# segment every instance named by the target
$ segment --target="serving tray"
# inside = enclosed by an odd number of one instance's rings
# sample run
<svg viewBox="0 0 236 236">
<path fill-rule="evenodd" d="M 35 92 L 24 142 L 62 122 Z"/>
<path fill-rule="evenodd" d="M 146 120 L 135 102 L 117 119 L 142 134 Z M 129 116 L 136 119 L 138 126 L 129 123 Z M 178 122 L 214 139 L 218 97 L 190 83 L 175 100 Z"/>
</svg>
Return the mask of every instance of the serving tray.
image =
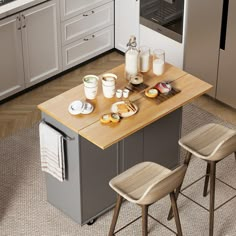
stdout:
<svg viewBox="0 0 236 236">
<path fill-rule="evenodd" d="M 159 92 L 158 96 L 153 98 L 151 98 L 145 95 L 145 92 L 143 92 L 143 97 L 144 95 L 147 99 L 151 100 L 157 104 L 159 104 L 173 97 L 177 94 L 181 92 L 182 91 L 176 88 L 172 87 L 172 88 L 167 94 L 161 93 Z M 149 89 L 154 88 L 156 87 L 152 87 Z"/>
</svg>

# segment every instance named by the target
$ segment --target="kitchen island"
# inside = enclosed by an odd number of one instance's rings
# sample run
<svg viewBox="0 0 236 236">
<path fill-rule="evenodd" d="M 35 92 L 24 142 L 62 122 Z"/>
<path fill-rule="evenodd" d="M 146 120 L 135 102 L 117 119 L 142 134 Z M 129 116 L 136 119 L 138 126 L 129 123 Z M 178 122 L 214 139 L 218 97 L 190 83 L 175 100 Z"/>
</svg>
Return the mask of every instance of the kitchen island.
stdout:
<svg viewBox="0 0 236 236">
<path fill-rule="evenodd" d="M 129 98 L 138 108 L 138 112 L 134 115 L 127 118 L 122 118 L 120 122 L 116 124 L 101 124 L 100 119 L 102 115 L 110 112 L 112 104 L 120 100 L 116 98 L 107 99 L 102 95 L 101 82 L 99 85 L 98 95 L 96 99 L 89 101 L 94 105 L 94 110 L 91 114 L 83 115 L 71 115 L 68 111 L 69 104 L 75 100 L 86 100 L 84 94 L 83 85 L 80 85 L 41 104 L 37 107 L 42 111 L 42 117 L 44 121 L 62 133 L 67 137 L 65 155 L 66 153 L 66 181 L 60 182 L 46 173 L 47 196 L 50 203 L 62 211 L 80 224 L 88 223 L 109 209 L 114 205 L 116 198 L 115 194 L 110 188 L 108 184 L 109 180 L 118 174 L 137 163 L 143 161 L 153 161 L 170 168 L 175 168 L 179 163 L 179 153 L 178 140 L 180 137 L 182 122 L 182 106 L 208 91 L 212 86 L 185 72 L 169 64 L 166 64 L 165 73 L 161 76 L 156 76 L 150 71 L 144 74 L 144 83 L 150 87 L 161 81 L 171 81 L 171 85 L 180 92 L 159 104 L 154 100 L 146 97 L 143 92 L 132 92 Z M 127 84 L 127 80 L 124 79 L 124 64 L 109 71 L 118 76 L 116 87 L 123 89 Z"/>
</svg>

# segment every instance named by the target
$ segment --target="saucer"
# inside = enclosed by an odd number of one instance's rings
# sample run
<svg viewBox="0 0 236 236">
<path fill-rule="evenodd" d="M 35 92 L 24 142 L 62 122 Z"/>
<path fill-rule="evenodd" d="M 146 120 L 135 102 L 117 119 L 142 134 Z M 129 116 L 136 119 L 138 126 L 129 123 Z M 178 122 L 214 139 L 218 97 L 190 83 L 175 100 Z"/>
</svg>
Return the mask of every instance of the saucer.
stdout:
<svg viewBox="0 0 236 236">
<path fill-rule="evenodd" d="M 70 113 L 70 114 L 74 115 L 83 114 L 90 114 L 93 110 L 94 109 L 93 105 L 87 102 L 84 102 L 80 100 L 75 100 L 77 101 L 74 101 L 69 105 L 68 110 Z"/>
</svg>

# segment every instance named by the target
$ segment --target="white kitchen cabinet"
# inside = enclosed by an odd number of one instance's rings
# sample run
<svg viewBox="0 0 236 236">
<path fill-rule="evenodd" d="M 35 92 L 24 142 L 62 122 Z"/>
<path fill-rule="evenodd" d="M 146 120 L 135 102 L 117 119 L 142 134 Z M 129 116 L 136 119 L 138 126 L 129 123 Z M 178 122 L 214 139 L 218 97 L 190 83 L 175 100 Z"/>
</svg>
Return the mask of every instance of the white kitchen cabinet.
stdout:
<svg viewBox="0 0 236 236">
<path fill-rule="evenodd" d="M 24 81 L 23 63 L 21 37 L 19 17 L 12 16 L 0 21 L 0 53 L 1 57 L 0 62 L 0 100 L 1 100 L 11 95 L 24 89 L 25 88 Z"/>
<path fill-rule="evenodd" d="M 127 51 L 127 44 L 131 35 L 134 35 L 136 38 L 138 46 L 139 44 L 139 0 L 115 0 L 115 48 L 123 52 Z"/>
<path fill-rule="evenodd" d="M 61 12 L 61 20 L 65 20 L 77 15 L 85 12 L 92 9 L 102 5 L 111 1 L 112 0 L 60 0 Z"/>
<path fill-rule="evenodd" d="M 113 25 L 114 17 L 114 4 L 113 2 L 109 2 L 109 3 L 85 12 L 62 23 L 61 30 L 62 28 L 62 45 L 65 45 L 74 41 L 82 38 L 92 33 L 102 29 L 108 26 Z"/>
<path fill-rule="evenodd" d="M 1 54 L 0 67 L 0 100 L 10 96 L 20 91 L 52 76 L 62 71 L 61 60 L 61 49 L 59 28 L 58 21 L 58 13 L 56 0 L 52 0 L 39 5 L 4 19 L 0 21 L 0 50 Z"/>
<path fill-rule="evenodd" d="M 64 69 L 67 69 L 94 57 L 112 48 L 113 48 L 114 43 L 114 32 L 113 25 L 87 36 L 70 44 L 65 46 L 63 49 L 63 61 Z"/>
<path fill-rule="evenodd" d="M 62 14 L 61 17 L 62 51 L 63 65 L 63 70 L 66 70 L 83 62 L 109 50 L 114 48 L 114 1 L 110 0 L 111 1 L 81 1 L 83 0 L 75 1 L 61 0 L 61 6 L 62 10 L 65 9 L 65 4 L 72 4 L 70 8 L 75 9 L 76 15 L 72 14 L 68 14 L 69 18 Z M 86 9 L 86 11 L 82 12 L 78 9 Z M 77 5 L 79 1 L 82 5 Z M 100 4 L 98 7 L 98 2 Z"/>
<path fill-rule="evenodd" d="M 21 13 L 22 25 L 23 52 L 24 58 L 24 64 L 25 78 L 26 88 L 33 85 L 52 76 L 61 72 L 61 52 L 60 37 L 58 21 L 57 9 L 56 0 L 50 1 L 25 11 Z"/>
</svg>

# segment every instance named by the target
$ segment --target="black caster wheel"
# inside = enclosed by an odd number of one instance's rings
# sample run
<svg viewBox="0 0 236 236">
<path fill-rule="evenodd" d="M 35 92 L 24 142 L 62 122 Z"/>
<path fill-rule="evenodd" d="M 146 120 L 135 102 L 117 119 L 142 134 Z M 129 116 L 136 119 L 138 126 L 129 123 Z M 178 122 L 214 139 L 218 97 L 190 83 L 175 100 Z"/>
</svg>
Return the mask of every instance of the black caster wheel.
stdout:
<svg viewBox="0 0 236 236">
<path fill-rule="evenodd" d="M 86 224 L 90 226 L 92 225 L 96 222 L 97 218 L 95 218 L 91 220 Z"/>
</svg>

